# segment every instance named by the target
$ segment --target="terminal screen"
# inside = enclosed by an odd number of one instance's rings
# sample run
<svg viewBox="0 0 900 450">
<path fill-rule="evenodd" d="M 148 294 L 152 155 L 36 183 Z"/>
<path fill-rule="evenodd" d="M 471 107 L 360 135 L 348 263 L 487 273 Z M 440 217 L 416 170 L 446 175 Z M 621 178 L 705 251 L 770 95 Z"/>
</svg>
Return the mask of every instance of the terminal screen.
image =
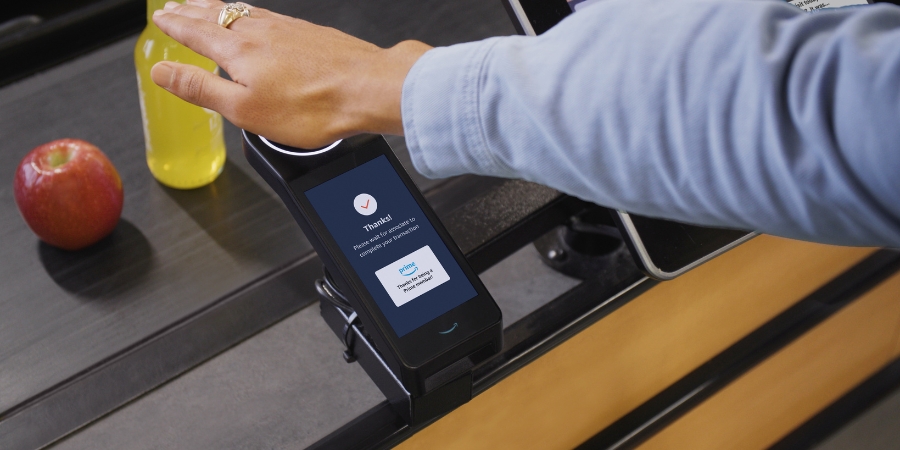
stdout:
<svg viewBox="0 0 900 450">
<path fill-rule="evenodd" d="M 402 336 L 475 297 L 477 293 L 430 222 L 386 157 L 382 155 L 355 168 L 306 191 L 305 195 L 391 325 L 398 336 Z"/>
</svg>

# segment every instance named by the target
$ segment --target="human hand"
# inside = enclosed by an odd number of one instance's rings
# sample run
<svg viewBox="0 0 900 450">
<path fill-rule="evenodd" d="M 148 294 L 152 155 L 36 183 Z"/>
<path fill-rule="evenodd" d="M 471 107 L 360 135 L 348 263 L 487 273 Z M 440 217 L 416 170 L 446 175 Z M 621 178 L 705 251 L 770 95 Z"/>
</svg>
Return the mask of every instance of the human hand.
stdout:
<svg viewBox="0 0 900 450">
<path fill-rule="evenodd" d="M 170 2 L 153 14 L 153 21 L 162 31 L 198 53 L 213 60 L 232 77 L 230 81 L 194 66 L 172 62 L 159 62 L 151 69 L 151 77 L 156 84 L 188 102 L 217 111 L 235 125 L 278 142 L 302 148 L 318 148 L 338 139 L 365 132 L 402 135 L 401 95 L 404 78 L 417 59 L 431 47 L 416 41 L 404 41 L 391 48 L 383 49 L 334 29 L 320 26 L 251 6 L 251 16 L 237 19 L 226 28 L 217 25 L 218 14 L 225 3 L 213 0 L 188 0 L 186 4 Z"/>
</svg>

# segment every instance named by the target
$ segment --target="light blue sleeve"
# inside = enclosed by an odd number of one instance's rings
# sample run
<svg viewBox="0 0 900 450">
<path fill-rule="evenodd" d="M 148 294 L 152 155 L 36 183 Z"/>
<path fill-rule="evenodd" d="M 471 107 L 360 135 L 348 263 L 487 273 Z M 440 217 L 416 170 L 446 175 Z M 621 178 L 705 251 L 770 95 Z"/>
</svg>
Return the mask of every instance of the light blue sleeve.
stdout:
<svg viewBox="0 0 900 450">
<path fill-rule="evenodd" d="M 407 143 L 416 167 L 429 177 L 471 173 L 528 179 L 611 208 L 697 224 L 745 229 L 801 239 L 840 244 L 900 247 L 900 8 L 884 4 L 809 13 L 777 0 L 606 0 L 580 10 L 540 37 L 512 36 L 430 50 L 414 65 L 403 86 L 402 112 Z"/>
</svg>

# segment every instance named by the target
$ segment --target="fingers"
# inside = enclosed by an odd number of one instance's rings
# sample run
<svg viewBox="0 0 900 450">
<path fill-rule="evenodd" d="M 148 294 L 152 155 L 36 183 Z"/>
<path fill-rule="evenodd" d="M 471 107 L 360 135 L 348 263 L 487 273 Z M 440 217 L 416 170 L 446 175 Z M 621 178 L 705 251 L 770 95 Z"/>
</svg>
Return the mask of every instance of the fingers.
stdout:
<svg viewBox="0 0 900 450">
<path fill-rule="evenodd" d="M 292 21 L 293 18 L 271 11 L 267 9 L 250 5 L 244 2 L 239 2 L 248 7 L 251 13 L 250 18 L 253 19 L 271 19 Z M 195 6 L 213 9 L 217 14 L 226 4 L 223 2 L 216 0 L 186 0 L 185 4 Z M 228 28 L 233 29 L 234 24 Z M 240 26 L 243 26 L 247 23 L 245 22 Z"/>
<path fill-rule="evenodd" d="M 217 24 L 219 13 L 226 4 L 220 1 L 206 0 L 187 0 L 183 5 L 176 2 L 168 2 L 165 6 L 165 10 L 190 17 L 203 19 Z M 285 17 L 276 13 L 241 2 L 244 5 L 250 10 L 250 19 L 275 18 Z M 237 20 L 228 28 L 232 29 Z M 240 21 L 247 23 L 241 17 Z"/>
<path fill-rule="evenodd" d="M 216 0 L 186 0 L 185 4 L 200 6 L 208 8 L 212 8 L 218 10 L 225 6 L 224 2 Z"/>
<path fill-rule="evenodd" d="M 202 19 L 189 17 L 163 10 L 159 10 L 153 13 L 153 21 L 164 33 L 198 53 L 211 59 L 223 66 L 222 62 L 229 56 L 227 50 L 233 46 L 233 42 L 236 38 L 235 34 L 213 22 L 209 22 Z"/>
<path fill-rule="evenodd" d="M 230 118 L 237 105 L 246 95 L 246 88 L 236 83 L 229 81 L 195 66 L 171 62 L 159 62 L 151 70 L 151 77 L 154 83 L 186 101 L 193 104 L 217 111 Z"/>
<path fill-rule="evenodd" d="M 180 4 L 176 2 L 167 2 L 164 7 L 164 11 L 175 13 L 182 16 L 204 20 L 216 24 L 221 8 L 213 8 L 201 6 L 204 4 Z"/>
</svg>

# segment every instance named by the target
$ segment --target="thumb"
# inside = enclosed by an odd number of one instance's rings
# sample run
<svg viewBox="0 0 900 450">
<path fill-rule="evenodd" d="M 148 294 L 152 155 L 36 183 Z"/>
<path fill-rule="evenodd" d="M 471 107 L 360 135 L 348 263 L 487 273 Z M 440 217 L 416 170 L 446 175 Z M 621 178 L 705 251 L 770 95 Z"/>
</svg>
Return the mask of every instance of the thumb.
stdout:
<svg viewBox="0 0 900 450">
<path fill-rule="evenodd" d="M 223 79 L 217 75 L 192 65 L 164 61 L 156 64 L 152 67 L 150 75 L 154 83 L 182 99 L 193 104 L 220 112 L 232 109 L 231 102 L 243 93 L 244 87 L 234 82 Z"/>
</svg>

